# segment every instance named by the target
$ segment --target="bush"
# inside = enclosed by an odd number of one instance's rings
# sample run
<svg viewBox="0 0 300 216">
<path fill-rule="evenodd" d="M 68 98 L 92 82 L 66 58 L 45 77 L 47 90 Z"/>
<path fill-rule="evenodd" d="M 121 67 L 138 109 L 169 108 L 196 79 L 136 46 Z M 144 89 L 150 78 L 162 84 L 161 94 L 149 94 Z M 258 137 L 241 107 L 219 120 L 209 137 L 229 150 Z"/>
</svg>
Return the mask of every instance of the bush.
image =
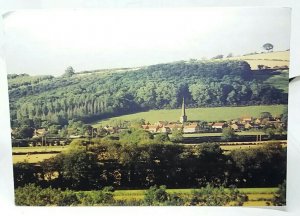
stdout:
<svg viewBox="0 0 300 216">
<path fill-rule="evenodd" d="M 231 188 L 229 192 L 225 191 L 224 187 L 220 187 L 216 188 L 211 186 L 212 185 L 208 185 L 204 188 L 202 188 L 198 190 L 193 191 L 192 198 L 190 204 L 190 205 L 203 206 L 218 206 L 235 205 L 242 206 L 244 202 L 248 200 L 248 197 L 244 194 L 240 193 L 237 189 Z"/>
<path fill-rule="evenodd" d="M 37 186 L 34 184 L 29 184 L 25 186 L 17 188 L 15 191 L 15 201 L 16 205 L 27 206 L 66 206 L 77 205 L 79 202 L 74 192 L 70 191 L 64 191 L 64 192 L 59 189 L 55 189 L 49 188 L 43 189 L 39 186 Z"/>
</svg>

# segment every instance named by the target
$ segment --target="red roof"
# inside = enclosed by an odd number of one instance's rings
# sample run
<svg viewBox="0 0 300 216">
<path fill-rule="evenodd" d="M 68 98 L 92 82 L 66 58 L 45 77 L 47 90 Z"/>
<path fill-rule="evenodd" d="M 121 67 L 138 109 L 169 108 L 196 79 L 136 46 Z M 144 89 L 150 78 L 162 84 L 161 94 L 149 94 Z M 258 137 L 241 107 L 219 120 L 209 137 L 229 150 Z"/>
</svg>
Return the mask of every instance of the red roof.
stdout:
<svg viewBox="0 0 300 216">
<path fill-rule="evenodd" d="M 213 126 L 224 126 L 226 124 L 224 123 L 214 123 Z"/>
</svg>

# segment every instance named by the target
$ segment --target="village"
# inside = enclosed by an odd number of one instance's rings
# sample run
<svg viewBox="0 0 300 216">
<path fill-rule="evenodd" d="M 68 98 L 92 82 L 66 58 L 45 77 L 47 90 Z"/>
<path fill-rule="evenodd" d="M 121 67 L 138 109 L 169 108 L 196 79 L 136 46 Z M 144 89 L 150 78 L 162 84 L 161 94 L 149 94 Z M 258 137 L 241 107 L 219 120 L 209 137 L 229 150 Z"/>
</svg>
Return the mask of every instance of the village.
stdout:
<svg viewBox="0 0 300 216">
<path fill-rule="evenodd" d="M 245 134 L 247 131 L 260 134 L 268 129 L 279 133 L 284 131 L 284 123 L 280 117 L 273 117 L 270 113 L 266 112 L 262 113 L 260 117 L 245 116 L 235 119 L 224 121 L 209 122 L 198 120 L 188 120 L 185 103 L 183 98 L 181 113 L 181 115 L 178 121 L 167 121 L 161 120 L 152 124 L 148 122 L 140 125 L 140 128 L 153 134 L 165 133 L 166 134 L 171 134 L 175 131 L 181 131 L 183 135 L 188 136 L 188 134 L 195 134 L 192 136 L 203 136 L 206 134 L 210 133 L 210 136 L 218 136 L 227 128 L 231 129 L 231 131 Z M 93 127 L 89 124 L 85 129 L 85 133 L 80 133 L 79 128 L 77 128 L 65 136 L 64 137 L 53 134 L 45 128 L 34 129 L 32 138 L 27 142 L 26 146 L 66 145 L 72 140 L 78 138 L 90 138 L 103 137 L 109 135 L 116 135 L 124 131 L 128 130 L 128 126 L 118 126 L 106 125 L 102 127 Z M 12 129 L 12 138 L 14 135 Z"/>
</svg>

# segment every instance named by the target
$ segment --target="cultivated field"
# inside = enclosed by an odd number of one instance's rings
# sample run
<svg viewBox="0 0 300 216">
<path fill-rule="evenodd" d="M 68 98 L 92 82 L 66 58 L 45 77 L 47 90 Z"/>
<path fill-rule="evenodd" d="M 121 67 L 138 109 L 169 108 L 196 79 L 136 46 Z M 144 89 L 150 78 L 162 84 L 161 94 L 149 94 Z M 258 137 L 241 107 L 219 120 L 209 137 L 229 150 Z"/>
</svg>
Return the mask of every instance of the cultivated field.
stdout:
<svg viewBox="0 0 300 216">
<path fill-rule="evenodd" d="M 289 62 L 290 52 L 288 51 L 280 51 L 276 52 L 271 52 L 267 53 L 255 54 L 243 56 L 227 58 L 227 59 L 232 60 L 246 60 L 253 70 L 257 69 L 257 65 L 263 65 L 268 66 L 272 68 L 275 66 L 289 66 Z"/>
<path fill-rule="evenodd" d="M 286 105 L 266 105 L 262 106 L 256 106 L 234 107 L 225 107 L 203 108 L 187 108 L 186 113 L 189 121 L 195 120 L 199 120 L 211 122 L 212 121 L 218 121 L 236 119 L 245 116 L 259 117 L 261 112 L 270 112 L 274 116 L 279 116 L 283 111 Z M 146 112 L 142 112 L 133 114 L 120 116 L 100 121 L 93 123 L 93 126 L 96 127 L 101 125 L 103 126 L 108 125 L 111 120 L 126 120 L 128 121 L 138 119 L 145 119 L 146 122 L 155 123 L 155 122 L 164 120 L 167 121 L 178 121 L 181 114 L 181 109 L 172 109 L 168 110 L 151 110 Z"/>
</svg>

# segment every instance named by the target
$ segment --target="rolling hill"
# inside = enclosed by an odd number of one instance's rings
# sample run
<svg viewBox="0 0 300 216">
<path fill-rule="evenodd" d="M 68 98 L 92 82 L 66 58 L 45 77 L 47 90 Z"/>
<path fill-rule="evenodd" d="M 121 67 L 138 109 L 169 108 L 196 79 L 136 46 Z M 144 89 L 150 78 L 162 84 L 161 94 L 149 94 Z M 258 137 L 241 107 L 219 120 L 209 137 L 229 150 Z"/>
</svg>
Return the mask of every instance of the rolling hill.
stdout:
<svg viewBox="0 0 300 216">
<path fill-rule="evenodd" d="M 204 61 L 182 61 L 153 65 L 137 68 L 122 68 L 87 71 L 81 73 L 58 77 L 48 76 L 8 75 L 8 78 L 12 126 L 17 127 L 24 124 L 28 125 L 27 119 L 34 121 L 39 127 L 45 124 L 65 125 L 72 119 L 91 122 L 112 117 L 152 110 L 178 109 L 181 105 L 182 98 L 186 98 L 186 104 L 189 108 L 210 107 L 227 107 L 287 104 L 287 93 L 288 79 L 286 70 L 277 69 L 253 71 L 247 61 L 255 61 L 263 59 L 265 65 L 270 62 L 287 62 L 288 52 L 274 52 L 261 54 L 243 56 L 241 60 L 228 59 Z"/>
</svg>

